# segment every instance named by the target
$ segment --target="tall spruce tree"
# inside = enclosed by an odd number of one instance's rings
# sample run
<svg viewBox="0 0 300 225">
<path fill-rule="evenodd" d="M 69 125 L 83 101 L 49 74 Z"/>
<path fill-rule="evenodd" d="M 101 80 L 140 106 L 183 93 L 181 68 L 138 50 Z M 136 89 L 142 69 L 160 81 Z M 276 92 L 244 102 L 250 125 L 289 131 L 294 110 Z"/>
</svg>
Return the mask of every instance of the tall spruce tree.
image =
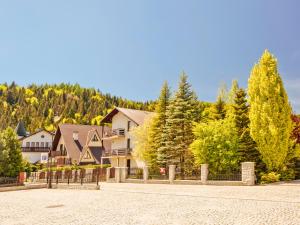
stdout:
<svg viewBox="0 0 300 225">
<path fill-rule="evenodd" d="M 288 97 L 283 85 L 283 83 L 277 69 L 277 59 L 266 49 L 259 62 L 253 68 L 248 83 L 248 89 L 250 108 L 249 116 L 250 120 L 250 132 L 252 137 L 256 143 L 259 151 L 262 155 L 262 159 L 266 165 L 269 171 L 276 171 L 281 170 L 284 166 L 289 150 L 291 131 L 292 133 L 291 108 L 288 101 Z"/>
<path fill-rule="evenodd" d="M 156 115 L 153 119 L 153 123 L 152 130 L 151 134 L 153 142 L 153 149 L 155 149 L 157 153 L 157 161 L 159 165 L 159 166 L 164 167 L 166 166 L 167 160 L 167 152 L 166 154 L 167 149 L 165 147 L 167 134 L 166 133 L 167 110 L 167 109 L 169 105 L 170 97 L 171 96 L 169 87 L 167 82 L 165 82 L 162 87 L 159 98 L 157 103 L 155 113 L 156 111 Z"/>
<path fill-rule="evenodd" d="M 191 85 L 187 81 L 187 75 L 183 72 L 180 78 L 179 86 L 167 109 L 166 132 L 164 139 L 165 143 L 163 148 L 166 153 L 167 163 L 170 164 L 175 164 L 180 166 L 182 172 L 186 172 L 190 170 L 193 166 L 193 156 L 189 150 L 189 146 L 193 140 L 193 130 L 194 113 L 195 97 L 195 93 L 191 89 Z"/>
<path fill-rule="evenodd" d="M 210 118 L 213 120 L 217 120 L 224 119 L 226 116 L 226 107 L 227 95 L 226 86 L 224 85 L 223 84 L 219 90 L 219 91 L 216 102 L 212 107 L 212 110 Z"/>
<path fill-rule="evenodd" d="M 237 90 L 234 98 L 233 111 L 234 122 L 239 139 L 239 143 L 238 152 L 240 156 L 241 161 L 244 162 L 248 161 L 252 162 L 256 162 L 256 165 L 261 164 L 259 151 L 258 153 L 256 144 L 250 135 L 250 130 L 249 126 L 250 122 L 249 117 L 249 106 L 247 103 L 246 93 L 244 89 L 241 88 L 237 89 Z"/>
</svg>

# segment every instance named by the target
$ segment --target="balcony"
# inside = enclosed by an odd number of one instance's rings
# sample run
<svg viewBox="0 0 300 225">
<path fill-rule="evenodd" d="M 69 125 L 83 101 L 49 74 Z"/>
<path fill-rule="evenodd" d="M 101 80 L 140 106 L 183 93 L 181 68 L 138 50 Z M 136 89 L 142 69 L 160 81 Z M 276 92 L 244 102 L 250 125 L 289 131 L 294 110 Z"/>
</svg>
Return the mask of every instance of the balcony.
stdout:
<svg viewBox="0 0 300 225">
<path fill-rule="evenodd" d="M 132 149 L 130 148 L 119 148 L 121 149 L 116 149 L 106 150 L 105 152 L 105 156 L 109 157 L 110 156 L 127 156 L 131 154 Z"/>
<path fill-rule="evenodd" d="M 51 151 L 50 154 L 51 157 L 66 157 L 66 154 L 64 154 L 60 151 Z"/>
<path fill-rule="evenodd" d="M 119 128 L 117 129 L 113 129 L 111 134 L 107 134 L 101 139 L 106 140 L 110 140 L 122 137 L 125 137 L 125 129 L 123 128 Z"/>
<path fill-rule="evenodd" d="M 50 151 L 50 147 L 22 147 L 21 150 L 22 148 L 22 152 L 48 152 Z"/>
</svg>

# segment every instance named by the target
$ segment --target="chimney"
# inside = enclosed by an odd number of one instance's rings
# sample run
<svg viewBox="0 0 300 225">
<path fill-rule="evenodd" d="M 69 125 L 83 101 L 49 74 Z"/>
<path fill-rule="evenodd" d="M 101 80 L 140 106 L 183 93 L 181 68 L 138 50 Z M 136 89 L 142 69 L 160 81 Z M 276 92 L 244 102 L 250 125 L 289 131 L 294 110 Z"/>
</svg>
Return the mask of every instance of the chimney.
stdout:
<svg viewBox="0 0 300 225">
<path fill-rule="evenodd" d="M 78 131 L 73 131 L 73 139 L 74 141 L 78 141 Z"/>
</svg>

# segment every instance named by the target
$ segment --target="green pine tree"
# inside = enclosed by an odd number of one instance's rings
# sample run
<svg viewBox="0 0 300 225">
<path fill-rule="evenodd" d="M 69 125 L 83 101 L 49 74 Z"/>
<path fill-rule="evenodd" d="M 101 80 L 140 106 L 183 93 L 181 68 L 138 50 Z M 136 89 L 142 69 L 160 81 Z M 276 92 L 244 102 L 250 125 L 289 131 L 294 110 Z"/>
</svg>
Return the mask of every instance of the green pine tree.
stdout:
<svg viewBox="0 0 300 225">
<path fill-rule="evenodd" d="M 157 153 L 157 161 L 160 167 L 166 167 L 167 159 L 166 149 L 165 147 L 166 129 L 167 113 L 167 109 L 169 105 L 170 97 L 170 90 L 167 82 L 165 82 L 161 90 L 156 107 L 156 115 L 154 118 L 152 129 L 153 149 L 155 149 Z"/>
<path fill-rule="evenodd" d="M 212 107 L 212 109 L 210 117 L 213 120 L 217 120 L 224 119 L 226 116 L 226 108 L 227 94 L 226 87 L 227 86 L 223 85 L 222 86 L 219 90 L 219 91 L 216 102 Z"/>
<path fill-rule="evenodd" d="M 168 164 L 175 164 L 180 166 L 182 172 L 188 172 L 192 169 L 194 162 L 193 156 L 189 150 L 189 146 L 192 142 L 194 138 L 192 128 L 193 130 L 194 113 L 195 97 L 195 93 L 191 89 L 191 85 L 187 81 L 187 76 L 184 72 L 180 78 L 179 87 L 177 91 L 171 101 L 167 109 L 166 133 L 163 137 L 164 141 L 165 141 L 163 149 L 165 149 L 167 161 Z"/>
<path fill-rule="evenodd" d="M 257 149 L 256 143 L 254 141 L 250 135 L 250 131 L 249 124 L 250 123 L 249 116 L 249 106 L 247 103 L 246 93 L 244 89 L 240 88 L 236 90 L 236 93 L 234 98 L 233 111 L 234 123 L 238 134 L 239 140 L 239 145 L 238 152 L 240 156 L 241 162 L 256 162 L 257 166 L 261 165 L 260 155 Z"/>
</svg>

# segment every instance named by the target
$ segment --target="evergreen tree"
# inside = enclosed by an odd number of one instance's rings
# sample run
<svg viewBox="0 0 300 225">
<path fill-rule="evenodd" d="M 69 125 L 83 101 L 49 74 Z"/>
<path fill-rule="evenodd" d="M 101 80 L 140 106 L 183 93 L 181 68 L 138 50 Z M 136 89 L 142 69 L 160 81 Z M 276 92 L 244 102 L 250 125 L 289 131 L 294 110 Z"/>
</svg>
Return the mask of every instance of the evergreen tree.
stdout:
<svg viewBox="0 0 300 225">
<path fill-rule="evenodd" d="M 195 95 L 191 89 L 191 85 L 187 81 L 187 77 L 184 72 L 180 78 L 179 87 L 175 95 L 171 100 L 169 105 L 167 109 L 166 132 L 163 138 L 165 142 L 163 146 L 163 151 L 165 151 L 168 165 L 175 164 L 180 166 L 182 172 L 186 172 L 190 171 L 193 165 L 193 157 L 189 149 L 189 145 L 193 142 L 193 132 L 192 132 L 194 117 L 194 110 L 193 106 L 195 105 Z"/>
<path fill-rule="evenodd" d="M 226 87 L 224 84 L 219 90 L 219 94 L 218 94 L 216 103 L 212 106 L 211 116 L 210 116 L 212 120 L 217 120 L 224 119 L 226 116 L 226 106 L 227 94 Z"/>
<path fill-rule="evenodd" d="M 260 159 L 260 155 L 257 149 L 256 143 L 255 143 L 250 135 L 250 131 L 249 124 L 250 123 L 249 116 L 249 105 L 247 104 L 246 93 L 244 89 L 240 88 L 236 91 L 236 93 L 234 98 L 233 111 L 234 121 L 237 132 L 239 139 L 239 145 L 238 152 L 240 156 L 241 161 L 244 162 L 250 161 L 251 162 L 256 162 L 256 165 L 261 164 Z"/>
<path fill-rule="evenodd" d="M 237 80 L 233 80 L 232 83 L 231 88 L 228 94 L 228 104 L 233 105 L 235 102 L 234 103 L 236 95 L 236 94 L 239 89 L 238 81 Z"/>
<path fill-rule="evenodd" d="M 288 97 L 283 85 L 281 78 L 277 70 L 277 60 L 267 49 L 263 54 L 258 64 L 255 65 L 252 69 L 248 84 L 248 89 L 250 108 L 249 116 L 250 120 L 250 130 L 251 136 L 257 144 L 258 149 L 262 156 L 262 159 L 266 165 L 269 171 L 277 171 L 283 169 L 289 150 L 290 142 L 290 138 L 292 130 L 291 112 L 291 108 L 288 101 Z"/>
<path fill-rule="evenodd" d="M 167 110 L 168 106 L 169 106 L 170 96 L 170 90 L 167 82 L 165 82 L 161 90 L 156 107 L 156 115 L 153 120 L 152 132 L 151 133 L 153 137 L 152 139 L 153 141 L 153 147 L 157 152 L 157 160 L 158 164 L 162 167 L 166 167 L 167 159 L 167 155 L 165 145 L 165 139 L 167 135 L 166 132 Z"/>
<path fill-rule="evenodd" d="M 23 166 L 21 150 L 21 146 L 19 141 L 13 129 L 9 127 L 7 129 L 0 133 L 0 176 L 3 176 L 14 177 L 18 176 L 19 172 L 23 170 Z"/>
</svg>

